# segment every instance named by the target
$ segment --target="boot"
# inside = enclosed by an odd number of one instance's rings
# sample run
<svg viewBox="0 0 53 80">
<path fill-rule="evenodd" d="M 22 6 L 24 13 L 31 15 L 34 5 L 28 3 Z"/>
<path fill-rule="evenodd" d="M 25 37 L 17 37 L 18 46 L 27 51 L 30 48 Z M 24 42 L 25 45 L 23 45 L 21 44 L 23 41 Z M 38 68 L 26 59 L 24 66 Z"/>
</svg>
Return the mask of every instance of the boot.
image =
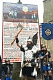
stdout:
<svg viewBox="0 0 53 80">
<path fill-rule="evenodd" d="M 44 80 L 48 80 L 48 76 L 44 76 Z"/>
<path fill-rule="evenodd" d="M 52 80 L 52 76 L 53 75 L 49 76 L 49 80 Z"/>
</svg>

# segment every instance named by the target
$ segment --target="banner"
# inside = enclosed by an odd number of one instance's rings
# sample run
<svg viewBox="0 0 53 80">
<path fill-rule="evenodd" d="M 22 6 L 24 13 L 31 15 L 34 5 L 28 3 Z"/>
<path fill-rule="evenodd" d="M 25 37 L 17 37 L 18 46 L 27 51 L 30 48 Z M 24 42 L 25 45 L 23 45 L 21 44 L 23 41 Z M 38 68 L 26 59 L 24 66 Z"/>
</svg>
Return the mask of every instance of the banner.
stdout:
<svg viewBox="0 0 53 80">
<path fill-rule="evenodd" d="M 43 23 L 42 26 L 42 36 L 45 40 L 49 40 L 53 39 L 53 24 L 47 23 Z"/>
</svg>

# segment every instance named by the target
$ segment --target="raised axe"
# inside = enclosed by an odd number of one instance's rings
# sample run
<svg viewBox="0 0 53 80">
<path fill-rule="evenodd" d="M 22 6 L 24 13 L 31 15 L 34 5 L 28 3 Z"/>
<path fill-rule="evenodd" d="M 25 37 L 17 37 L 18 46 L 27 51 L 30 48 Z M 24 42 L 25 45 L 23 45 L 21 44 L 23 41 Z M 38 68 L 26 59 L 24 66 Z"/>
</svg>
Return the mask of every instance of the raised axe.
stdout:
<svg viewBox="0 0 53 80">
<path fill-rule="evenodd" d="M 13 40 L 11 43 L 12 46 L 17 37 L 20 32 L 22 31 L 23 27 L 20 23 L 19 23 L 17 27 L 17 28 L 20 27 L 20 29 Z"/>
</svg>

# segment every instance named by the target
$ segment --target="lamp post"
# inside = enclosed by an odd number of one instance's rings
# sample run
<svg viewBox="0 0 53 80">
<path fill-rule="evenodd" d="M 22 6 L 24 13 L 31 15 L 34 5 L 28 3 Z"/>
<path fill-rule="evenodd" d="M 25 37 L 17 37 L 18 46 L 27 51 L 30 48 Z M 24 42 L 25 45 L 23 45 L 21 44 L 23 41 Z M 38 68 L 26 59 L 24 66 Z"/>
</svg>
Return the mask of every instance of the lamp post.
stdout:
<svg viewBox="0 0 53 80">
<path fill-rule="evenodd" d="M 18 4 L 22 4 L 23 3 L 19 0 L 18 3 Z"/>
<path fill-rule="evenodd" d="M 19 78 L 20 70 L 21 66 L 21 62 L 14 62 L 13 65 L 13 75 L 12 80 L 22 80 L 22 78 Z M 22 2 L 20 0 L 16 3 L 18 4 L 22 4 Z M 16 19 L 17 14 L 15 10 L 15 14 L 14 16 Z"/>
</svg>

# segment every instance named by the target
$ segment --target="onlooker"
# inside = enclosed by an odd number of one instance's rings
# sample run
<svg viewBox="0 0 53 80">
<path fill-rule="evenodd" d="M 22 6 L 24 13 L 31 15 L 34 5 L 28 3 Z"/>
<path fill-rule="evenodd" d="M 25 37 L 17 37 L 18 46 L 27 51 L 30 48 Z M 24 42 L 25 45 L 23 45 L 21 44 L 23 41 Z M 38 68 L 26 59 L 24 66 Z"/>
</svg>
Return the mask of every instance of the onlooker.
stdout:
<svg viewBox="0 0 53 80">
<path fill-rule="evenodd" d="M 12 73 L 11 74 L 12 66 L 10 63 L 10 60 L 5 60 L 5 67 L 4 65 L 5 69 L 6 80 L 8 79 L 11 80 L 12 78 L 11 79 Z"/>
<path fill-rule="evenodd" d="M 4 67 L 2 67 L 2 73 L 1 80 L 5 80 L 5 74 Z"/>
<path fill-rule="evenodd" d="M 46 46 L 42 46 L 42 50 L 44 51 L 41 53 L 42 70 L 44 71 L 44 78 L 45 80 L 48 80 L 48 76 L 49 76 L 49 80 L 52 80 L 51 63 L 50 63 L 49 58 L 51 57 L 51 54 L 50 51 L 47 50 Z M 44 54 L 43 54 L 44 53 Z"/>
<path fill-rule="evenodd" d="M 53 75 L 53 58 L 51 61 L 51 65 L 52 73 Z"/>
</svg>

